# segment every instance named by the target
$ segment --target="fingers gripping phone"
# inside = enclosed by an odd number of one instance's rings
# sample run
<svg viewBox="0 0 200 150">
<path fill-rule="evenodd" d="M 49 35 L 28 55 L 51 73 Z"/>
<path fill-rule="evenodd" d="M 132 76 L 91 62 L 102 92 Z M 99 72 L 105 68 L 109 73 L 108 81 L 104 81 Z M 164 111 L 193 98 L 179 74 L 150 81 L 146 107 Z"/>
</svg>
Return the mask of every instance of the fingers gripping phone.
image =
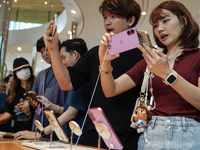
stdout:
<svg viewBox="0 0 200 150">
<path fill-rule="evenodd" d="M 87 113 L 88 113 L 89 116 L 94 124 L 94 125 L 98 123 L 102 123 L 107 127 L 110 132 L 111 135 L 110 138 L 106 139 L 108 138 L 103 138 L 102 136 L 102 138 L 107 146 L 108 148 L 113 149 L 123 149 L 123 146 L 120 141 L 114 130 L 108 120 L 102 109 L 99 107 L 97 108 L 90 108 Z"/>
<path fill-rule="evenodd" d="M 110 42 L 108 42 L 108 48 L 107 48 L 109 55 L 114 55 L 120 53 L 136 48 L 136 46 L 145 42 L 146 44 L 147 42 L 150 47 L 151 43 L 147 32 L 142 30 L 136 30 L 135 28 L 131 28 L 129 29 L 112 36 Z"/>
<path fill-rule="evenodd" d="M 57 30 L 57 14 L 54 14 L 53 21 L 53 26 L 52 37 L 54 37 Z"/>
<path fill-rule="evenodd" d="M 146 43 L 150 48 L 153 48 L 153 46 L 152 46 L 148 32 L 143 30 L 137 30 L 138 37 L 140 42 L 140 44 Z"/>
<path fill-rule="evenodd" d="M 41 107 L 45 107 L 45 105 L 40 101 L 35 98 L 37 96 L 39 96 L 35 93 L 31 92 L 28 92 L 24 93 L 24 96 L 26 96 L 31 98 L 35 101 L 39 103 Z"/>
</svg>

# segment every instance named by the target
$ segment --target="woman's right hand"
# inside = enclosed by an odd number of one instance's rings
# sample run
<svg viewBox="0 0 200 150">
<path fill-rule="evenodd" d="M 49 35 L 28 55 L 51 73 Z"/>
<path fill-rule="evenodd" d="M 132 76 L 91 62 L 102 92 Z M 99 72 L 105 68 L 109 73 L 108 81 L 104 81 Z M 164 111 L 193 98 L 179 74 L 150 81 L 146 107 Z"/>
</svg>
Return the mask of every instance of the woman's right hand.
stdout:
<svg viewBox="0 0 200 150">
<path fill-rule="evenodd" d="M 11 136 L 15 136 L 14 137 L 15 140 L 26 139 L 32 140 L 35 139 L 35 132 L 29 131 L 25 130 L 27 131 L 20 131 L 16 133 L 15 133 Z M 38 134 L 37 132 L 37 139 L 38 137 L 39 136 L 40 136 L 39 132 Z"/>
<path fill-rule="evenodd" d="M 41 109 L 43 108 L 44 109 L 49 109 L 51 105 L 51 103 L 46 97 L 39 95 L 40 96 L 36 96 L 36 99 L 44 104 L 46 106 L 43 107 L 37 102 L 33 100 L 33 104 L 35 105 Z"/>
<path fill-rule="evenodd" d="M 115 34 L 111 32 L 112 33 L 105 33 L 102 37 L 101 42 L 100 40 L 99 53 L 99 60 L 101 65 L 103 62 L 103 60 L 105 65 L 108 64 L 110 64 L 111 60 L 112 60 L 119 57 L 121 55 L 117 54 L 112 56 L 110 55 L 109 54 L 107 50 L 108 42 L 111 41 L 111 36 L 112 36 Z M 105 53 L 106 55 L 105 61 L 104 61 Z M 102 70 L 104 70 L 103 68 Z M 110 67 L 109 68 L 110 70 Z"/>
</svg>

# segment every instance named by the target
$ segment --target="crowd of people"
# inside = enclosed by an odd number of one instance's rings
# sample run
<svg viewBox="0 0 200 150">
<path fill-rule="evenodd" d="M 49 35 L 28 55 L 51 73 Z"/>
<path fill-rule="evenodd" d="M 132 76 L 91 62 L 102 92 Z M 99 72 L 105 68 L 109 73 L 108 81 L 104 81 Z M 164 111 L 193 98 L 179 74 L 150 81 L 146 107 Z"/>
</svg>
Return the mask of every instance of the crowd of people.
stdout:
<svg viewBox="0 0 200 150">
<path fill-rule="evenodd" d="M 44 127 L 43 131 L 37 134 L 38 138 L 46 137 L 50 134 L 51 128 L 47 119 L 44 114 L 44 110 L 48 109 L 53 110 L 57 114 L 58 120 L 63 127 L 66 134 L 70 139 L 71 131 L 68 124 L 69 121 L 74 120 L 81 126 L 84 126 L 82 134 L 79 143 L 85 145 L 97 147 L 98 141 L 98 133 L 92 121 L 88 118 L 85 124 L 83 124 L 88 108 L 101 107 L 106 115 L 123 146 L 123 150 L 178 149 L 198 149 L 200 146 L 200 82 L 200 60 L 199 41 L 198 37 L 199 33 L 199 27 L 186 7 L 180 2 L 171 0 L 162 2 L 152 10 L 149 21 L 153 28 L 153 33 L 156 44 L 164 51 L 149 47 L 146 43 L 139 45 L 135 49 L 111 56 L 107 51 L 108 43 L 114 35 L 136 26 L 140 17 L 141 9 L 138 3 L 134 0 L 103 0 L 99 8 L 104 20 L 103 24 L 106 32 L 102 37 L 100 45 L 96 46 L 89 50 L 84 40 L 80 38 L 69 39 L 60 44 L 57 31 L 54 37 L 50 36 L 53 29 L 53 22 L 50 23 L 45 33 L 36 43 L 38 52 L 40 52 L 44 60 L 52 66 L 40 72 L 36 78 L 33 74 L 33 70 L 28 62 L 25 58 L 16 58 L 13 63 L 13 75 L 9 75 L 5 80 L 6 92 L 0 94 L 2 106 L 0 118 L 0 126 L 14 119 L 14 125 L 12 128 L 13 135 L 15 139 L 35 139 L 35 128 L 34 120 L 40 121 Z M 137 130 L 131 127 L 131 118 L 136 100 L 139 96 L 141 86 L 145 72 L 147 67 L 151 74 L 152 79 L 149 88 L 149 90 L 154 97 L 155 108 L 151 112 L 152 118 L 148 123 L 143 133 L 137 133 Z M 25 97 L 24 92 L 32 91 L 40 96 L 35 97 L 45 105 L 42 106 L 32 98 Z M 108 148 L 102 139 L 101 144 L 101 148 Z M 76 143 L 79 138 L 75 135 L 72 142 Z M 100 74 L 100 81 L 97 80 Z M 91 99 L 93 102 L 89 105 Z"/>
</svg>

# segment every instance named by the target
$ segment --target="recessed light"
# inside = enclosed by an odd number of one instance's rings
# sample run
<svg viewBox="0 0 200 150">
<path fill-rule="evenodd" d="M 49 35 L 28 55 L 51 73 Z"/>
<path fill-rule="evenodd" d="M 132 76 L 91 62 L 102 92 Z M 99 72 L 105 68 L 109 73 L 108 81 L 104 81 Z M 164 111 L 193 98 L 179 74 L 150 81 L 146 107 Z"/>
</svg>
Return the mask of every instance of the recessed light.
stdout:
<svg viewBox="0 0 200 150">
<path fill-rule="evenodd" d="M 72 15 L 73 14 L 76 14 L 76 11 L 75 10 L 71 10 Z"/>
<path fill-rule="evenodd" d="M 21 47 L 17 47 L 17 50 L 20 51 L 23 49 Z"/>
<path fill-rule="evenodd" d="M 53 3 L 51 6 L 52 7 L 54 7 Z"/>
<path fill-rule="evenodd" d="M 144 11 L 140 14 L 145 15 L 146 15 L 146 11 L 145 13 Z"/>
<path fill-rule="evenodd" d="M 47 2 L 44 2 L 45 5 L 47 5 Z"/>
<path fill-rule="evenodd" d="M 73 33 L 71 31 L 67 31 L 69 32 L 67 33 L 71 35 Z"/>
<path fill-rule="evenodd" d="M 18 58 L 20 58 L 19 54 L 17 57 Z"/>
<path fill-rule="evenodd" d="M 17 0 L 14 0 L 14 2 L 17 2 Z"/>
<path fill-rule="evenodd" d="M 43 62 L 45 60 L 42 59 L 39 61 Z"/>
</svg>

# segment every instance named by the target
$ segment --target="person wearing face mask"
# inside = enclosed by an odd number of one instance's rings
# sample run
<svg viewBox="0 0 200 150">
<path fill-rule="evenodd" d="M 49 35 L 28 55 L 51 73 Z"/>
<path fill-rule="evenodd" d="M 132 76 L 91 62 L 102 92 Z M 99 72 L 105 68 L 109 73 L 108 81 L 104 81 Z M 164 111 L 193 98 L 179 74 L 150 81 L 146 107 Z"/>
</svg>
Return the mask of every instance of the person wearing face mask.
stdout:
<svg viewBox="0 0 200 150">
<path fill-rule="evenodd" d="M 63 107 L 53 103 L 46 98 L 42 96 L 37 96 L 36 98 L 41 101 L 45 104 L 45 108 L 44 106 L 43 109 L 50 109 L 62 115 L 58 116 L 58 120 L 63 128 L 68 138 L 70 139 L 71 131 L 71 130 L 68 124 L 69 121 L 74 120 L 81 128 L 83 123 L 89 103 L 89 101 L 91 97 L 91 92 L 89 83 L 86 84 L 75 91 L 73 90 L 69 91 L 66 99 L 65 106 Z M 60 54 L 63 61 L 63 64 L 66 68 L 70 66 L 74 66 L 79 60 L 87 51 L 87 47 L 85 42 L 83 39 L 79 38 L 73 38 L 75 39 L 70 39 L 65 41 L 61 43 L 59 47 L 60 51 Z M 14 134 L 13 133 L 14 139 L 20 140 L 18 139 L 34 139 L 35 137 L 35 132 L 27 131 L 21 131 Z M 50 124 L 49 126 L 45 127 L 41 135 L 37 134 L 41 137 L 50 134 L 51 130 Z M 78 136 L 74 134 L 73 137 L 73 143 L 77 143 Z M 34 103 L 38 106 L 38 102 Z M 59 108 L 59 111 L 56 109 Z M 40 105 L 39 106 L 41 109 Z M 80 144 L 80 139 L 79 142 Z"/>
<path fill-rule="evenodd" d="M 35 80 L 35 76 L 33 75 L 33 71 L 28 61 L 24 58 L 17 58 L 14 60 L 13 67 L 13 79 L 10 86 L 10 94 L 7 99 L 6 102 L 3 115 L 0 118 L 0 125 L 5 123 L 11 120 L 12 118 L 14 121 L 13 132 L 17 132 L 23 130 L 31 130 L 33 118 L 33 113 L 31 113 L 30 109 L 26 110 L 20 109 L 23 107 L 28 108 L 27 105 L 29 105 L 27 98 L 23 95 L 26 92 L 30 91 L 32 88 Z"/>
</svg>

